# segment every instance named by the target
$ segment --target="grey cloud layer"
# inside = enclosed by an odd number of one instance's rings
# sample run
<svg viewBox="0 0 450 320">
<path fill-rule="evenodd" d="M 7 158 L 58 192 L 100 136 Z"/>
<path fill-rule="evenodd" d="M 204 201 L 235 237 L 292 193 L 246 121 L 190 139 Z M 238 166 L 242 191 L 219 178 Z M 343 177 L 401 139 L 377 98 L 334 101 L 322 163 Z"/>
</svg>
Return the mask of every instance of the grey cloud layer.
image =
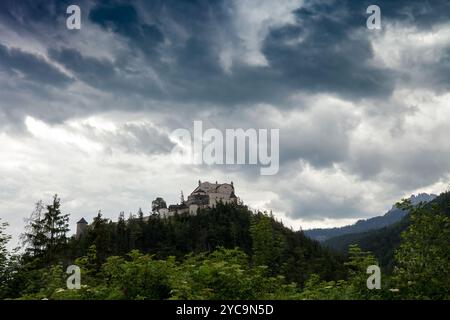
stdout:
<svg viewBox="0 0 450 320">
<path fill-rule="evenodd" d="M 58 28 L 44 44 L 48 46 L 48 58 L 65 67 L 80 81 L 103 92 L 137 94 L 143 98 L 176 102 L 180 101 L 196 103 L 198 108 L 212 104 L 241 108 L 254 103 L 274 103 L 280 106 L 287 106 L 290 95 L 301 92 L 337 94 L 346 99 L 377 98 L 383 99 L 391 94 L 400 75 L 398 71 L 373 64 L 372 34 L 365 29 L 365 4 L 360 2 L 310 1 L 294 12 L 295 20 L 293 24 L 272 29 L 262 43 L 262 52 L 268 61 L 268 66 L 252 66 L 235 59 L 229 71 L 224 69 L 219 60 L 224 41 L 235 47 L 240 46 L 239 30 L 234 30 L 231 26 L 234 10 L 233 3 L 226 1 L 209 2 L 205 1 L 182 2 L 178 1 L 160 1 L 127 3 L 118 1 L 97 2 L 91 1 L 82 2 L 86 28 L 97 26 L 104 32 L 111 33 L 126 46 L 127 52 L 117 53 L 112 60 L 83 53 L 70 39 L 70 32 L 60 25 L 64 16 L 57 13 L 64 8 L 64 4 L 45 1 L 40 6 L 12 3 L 3 4 L 2 22 L 7 26 L 22 29 L 27 28 L 22 21 L 29 21 L 38 34 L 45 34 L 48 29 Z M 406 1 L 379 3 L 388 19 L 428 26 L 440 23 L 445 16 L 441 11 L 446 8 L 446 1 L 437 1 L 437 6 Z M 22 61 L 16 62 L 18 69 L 26 67 L 28 78 L 36 80 L 37 75 L 42 75 L 39 80 L 61 86 L 71 80 L 51 65 L 46 66 L 40 58 L 13 48 L 8 49 L 2 46 L 0 54 L 13 58 L 20 53 Z M 427 72 L 445 84 L 449 81 L 444 77 L 449 55 L 442 57 L 442 69 Z M 12 69 L 17 57 L 13 61 L 3 60 Z M 90 39 L 91 45 L 95 47 L 95 39 Z M 134 106 L 128 105 L 122 108 L 129 110 Z M 414 12 L 414 19 L 410 17 L 409 10 Z"/>
<path fill-rule="evenodd" d="M 83 15 L 82 30 L 70 31 L 65 28 L 65 10 L 70 1 L 44 1 L 20 2 L 7 0 L 0 3 L 0 35 L 15 34 L 0 40 L 0 123 L 3 131 L 24 129 L 24 118 L 28 115 L 52 124 L 109 112 L 147 113 L 155 116 L 154 124 L 170 131 L 178 127 L 190 127 L 193 120 L 202 119 L 217 127 L 280 128 L 281 140 L 281 176 L 288 186 L 278 186 L 276 191 L 287 198 L 282 205 L 274 200 L 273 205 L 297 215 L 316 218 L 322 216 L 355 217 L 365 197 L 354 193 L 343 199 L 324 199 L 319 190 L 298 183 L 293 176 L 305 168 L 297 164 L 304 161 L 317 170 L 331 170 L 337 166 L 362 183 L 369 182 L 390 185 L 395 194 L 435 183 L 450 173 L 448 162 L 450 151 L 445 145 L 429 146 L 408 131 L 405 122 L 413 107 L 397 100 L 394 94 L 400 90 L 426 89 L 436 95 L 447 93 L 450 83 L 450 42 L 440 48 L 435 60 L 416 64 L 405 60 L 405 69 L 375 63 L 374 40 L 386 30 L 370 32 L 366 28 L 366 8 L 372 1 L 338 1 L 306 0 L 302 6 L 292 12 L 291 22 L 270 27 L 259 45 L 267 64 L 252 64 L 240 56 L 246 49 L 245 40 L 233 22 L 236 18 L 238 1 L 79 1 Z M 434 31 L 448 24 L 450 5 L 448 1 L 398 1 L 377 1 L 381 8 L 384 26 L 401 26 Z M 163 154 L 170 152 L 172 145 L 166 134 L 151 126 L 131 124 L 125 124 L 114 134 L 102 134 L 87 126 L 85 132 L 107 148 L 123 150 L 128 153 Z M 387 132 L 385 145 L 354 137 L 358 128 L 371 120 L 379 134 Z M 244 179 L 254 179 L 255 168 L 240 168 Z M 436 128 L 428 138 L 441 137 L 448 133 L 444 128 Z M 341 103 L 327 100 L 330 95 Z M 402 148 L 406 143 L 416 148 Z M 269 106 L 275 110 L 267 110 L 262 106 Z"/>
<path fill-rule="evenodd" d="M 8 48 L 5 46 L 0 44 L 0 70 L 2 70 L 12 77 L 19 78 L 34 82 L 39 82 L 42 84 L 48 84 L 53 86 L 64 87 L 73 80 L 63 73 L 54 66 L 46 61 L 41 57 L 28 53 L 16 48 Z"/>
</svg>

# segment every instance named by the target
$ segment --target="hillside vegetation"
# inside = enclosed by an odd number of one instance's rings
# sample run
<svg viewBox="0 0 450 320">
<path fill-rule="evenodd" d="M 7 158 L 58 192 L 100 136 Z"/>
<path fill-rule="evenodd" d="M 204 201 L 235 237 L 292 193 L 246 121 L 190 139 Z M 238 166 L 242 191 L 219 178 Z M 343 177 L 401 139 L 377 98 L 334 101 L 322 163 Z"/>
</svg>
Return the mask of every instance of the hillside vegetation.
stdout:
<svg viewBox="0 0 450 320">
<path fill-rule="evenodd" d="M 332 249 L 342 254 L 347 254 L 349 246 L 353 244 L 358 245 L 361 249 L 372 252 L 386 271 L 391 272 L 393 269 L 395 260 L 394 258 L 395 252 L 400 245 L 402 240 L 401 234 L 411 225 L 411 214 L 406 214 L 400 221 L 386 227 L 361 233 L 353 233 L 331 238 L 323 242 L 323 245 Z M 450 209 L 450 192 L 445 192 L 433 200 L 422 205 L 425 210 L 432 210 L 435 206 L 438 212 L 443 214 L 449 217 Z M 450 250 L 450 238 L 448 249 Z M 400 208 L 397 210 L 404 210 Z"/>
<path fill-rule="evenodd" d="M 379 264 L 375 256 L 352 244 L 345 260 L 299 232 L 295 232 L 285 227 L 270 215 L 263 213 L 253 213 L 243 206 L 219 204 L 216 208 L 201 210 L 195 216 L 177 215 L 169 218 L 153 217 L 145 220 L 142 211 L 126 220 L 121 213 L 117 222 L 111 222 L 99 213 L 81 239 L 67 238 L 69 216 L 62 213 L 60 199 L 56 195 L 50 205 L 38 204 L 24 232 L 25 253 L 9 252 L 4 247 L 9 238 L 5 233 L 5 225 L 0 223 L 0 298 L 5 299 L 446 299 L 450 298 L 449 256 L 450 220 L 448 216 L 448 195 L 444 195 L 432 205 L 413 207 L 406 201 L 402 208 L 410 211 L 408 224 L 401 236 L 401 241 L 394 254 L 394 272 L 390 275 L 383 273 L 381 290 L 368 290 L 366 267 Z M 66 267 L 76 265 L 81 269 L 81 288 L 68 289 Z"/>
</svg>

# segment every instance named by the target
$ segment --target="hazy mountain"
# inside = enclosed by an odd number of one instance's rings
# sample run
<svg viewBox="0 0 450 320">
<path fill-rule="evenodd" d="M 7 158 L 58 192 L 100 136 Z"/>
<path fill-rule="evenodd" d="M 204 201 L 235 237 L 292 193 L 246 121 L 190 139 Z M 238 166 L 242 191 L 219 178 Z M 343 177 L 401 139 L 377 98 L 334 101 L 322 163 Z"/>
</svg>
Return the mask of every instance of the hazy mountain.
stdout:
<svg viewBox="0 0 450 320">
<path fill-rule="evenodd" d="M 393 224 L 401 220 L 401 219 L 408 213 L 397 208 L 393 205 L 391 209 L 382 216 L 379 216 L 363 220 L 358 220 L 355 224 L 342 227 L 334 228 L 315 229 L 305 230 L 304 234 L 313 239 L 320 241 L 325 241 L 333 237 L 356 233 L 360 233 L 376 229 L 380 229 Z M 435 199 L 438 195 L 432 194 L 422 193 L 417 195 L 413 195 L 409 198 L 413 204 L 417 204 L 421 202 L 429 202 Z"/>
<path fill-rule="evenodd" d="M 344 254 L 348 252 L 349 245 L 354 244 L 358 244 L 362 250 L 372 252 L 377 258 L 383 267 L 387 267 L 387 271 L 391 270 L 393 263 L 393 256 L 401 241 L 401 233 L 406 230 L 409 225 L 409 214 L 406 214 L 401 220 L 391 225 L 381 228 L 359 233 L 346 234 L 331 238 L 323 242 L 322 245 Z M 430 195 L 436 197 L 426 205 L 437 205 L 441 211 L 450 216 L 450 192 L 445 192 L 438 196 Z M 424 200 L 417 200 L 422 195 L 420 195 L 411 200 L 416 200 L 415 204 Z"/>
</svg>

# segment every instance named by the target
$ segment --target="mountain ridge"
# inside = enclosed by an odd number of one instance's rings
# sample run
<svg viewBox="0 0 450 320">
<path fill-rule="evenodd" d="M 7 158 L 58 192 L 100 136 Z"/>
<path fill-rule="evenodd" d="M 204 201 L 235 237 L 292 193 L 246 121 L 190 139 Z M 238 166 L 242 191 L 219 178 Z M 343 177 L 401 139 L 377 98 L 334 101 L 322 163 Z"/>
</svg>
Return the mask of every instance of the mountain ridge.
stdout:
<svg viewBox="0 0 450 320">
<path fill-rule="evenodd" d="M 319 228 L 304 230 L 304 234 L 312 239 L 323 242 L 335 237 L 347 235 L 349 234 L 360 233 L 383 228 L 398 222 L 406 216 L 407 212 L 397 208 L 394 204 L 391 209 L 381 216 L 376 216 L 371 218 L 359 220 L 354 224 L 341 227 L 329 228 Z M 412 195 L 409 199 L 414 206 L 422 202 L 429 202 L 435 199 L 438 195 L 425 193 L 420 193 L 416 195 Z"/>
<path fill-rule="evenodd" d="M 363 250 L 372 252 L 379 261 L 381 266 L 386 267 L 386 271 L 390 272 L 392 270 L 394 262 L 394 253 L 402 241 L 401 236 L 402 232 L 406 230 L 410 224 L 410 214 L 406 212 L 406 215 L 399 221 L 391 225 L 379 229 L 375 229 L 359 233 L 344 234 L 344 235 L 333 237 L 321 243 L 323 247 L 327 247 L 336 252 L 344 255 L 348 254 L 349 245 L 356 244 Z M 445 213 L 448 216 L 450 216 L 450 192 L 448 191 L 442 193 L 438 196 L 425 204 L 425 207 L 437 206 L 441 212 Z"/>
</svg>

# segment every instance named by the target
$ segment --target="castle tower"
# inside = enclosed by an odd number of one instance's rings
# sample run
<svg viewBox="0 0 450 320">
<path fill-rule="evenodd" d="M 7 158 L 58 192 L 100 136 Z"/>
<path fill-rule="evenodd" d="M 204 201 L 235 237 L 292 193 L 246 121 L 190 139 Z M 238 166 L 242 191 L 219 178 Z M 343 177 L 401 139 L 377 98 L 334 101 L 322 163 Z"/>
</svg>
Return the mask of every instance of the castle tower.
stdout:
<svg viewBox="0 0 450 320">
<path fill-rule="evenodd" d="M 83 218 L 81 220 L 77 222 L 76 237 L 76 239 L 80 239 L 83 234 L 86 230 L 88 225 L 87 221 Z"/>
</svg>

